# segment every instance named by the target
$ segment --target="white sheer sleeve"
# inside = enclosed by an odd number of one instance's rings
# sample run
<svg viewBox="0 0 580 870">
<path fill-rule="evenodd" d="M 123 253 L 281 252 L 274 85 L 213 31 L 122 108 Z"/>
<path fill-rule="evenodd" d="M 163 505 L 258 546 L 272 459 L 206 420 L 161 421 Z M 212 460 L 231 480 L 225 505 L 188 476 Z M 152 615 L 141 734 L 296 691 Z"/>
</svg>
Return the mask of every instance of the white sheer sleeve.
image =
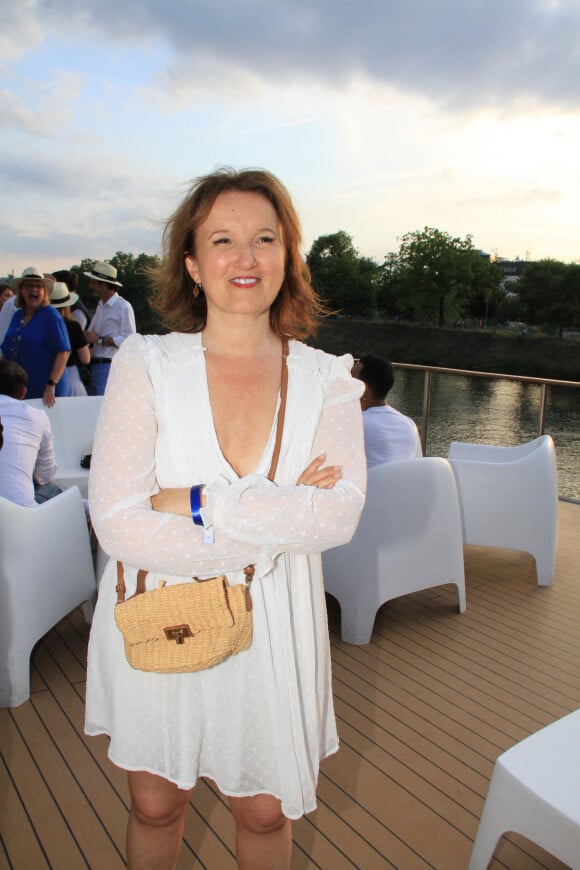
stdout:
<svg viewBox="0 0 580 870">
<path fill-rule="evenodd" d="M 351 379 L 348 371 L 353 361 L 349 357 L 335 360 L 325 395 L 325 401 L 310 458 L 326 453 L 326 464 L 343 466 L 343 479 L 332 489 L 320 489 L 310 486 L 279 486 L 258 475 L 250 475 L 230 485 L 223 481 L 215 481 L 207 487 L 208 510 L 202 512 L 206 522 L 226 531 L 232 538 L 259 544 L 273 556 L 280 552 L 313 553 L 346 543 L 354 535 L 364 502 L 366 483 L 366 463 L 363 444 L 362 416 L 359 398 L 363 384 Z"/>
<path fill-rule="evenodd" d="M 218 535 L 213 545 L 203 544 L 203 528 L 194 525 L 190 519 L 154 511 L 149 498 L 159 491 L 155 456 L 158 424 L 154 392 L 147 368 L 143 337 L 135 336 L 118 351 L 113 360 L 93 447 L 89 488 L 90 515 L 99 543 L 108 555 L 148 571 L 164 572 L 180 576 L 207 575 L 236 570 L 256 560 L 259 548 Z M 141 355 L 135 342 L 143 344 Z"/>
<path fill-rule="evenodd" d="M 334 361 L 335 376 L 330 375 L 325 392 L 325 401 L 310 457 L 326 452 L 328 464 L 344 466 L 344 478 L 332 491 L 303 486 L 279 486 L 259 475 L 252 475 L 230 484 L 221 478 L 208 485 L 209 508 L 203 512 L 206 523 L 214 526 L 215 544 L 203 544 L 203 529 L 184 517 L 152 511 L 150 499 L 159 489 L 156 477 L 155 449 L 158 425 L 154 391 L 143 356 L 135 352 L 135 339 L 131 339 L 131 353 L 124 353 L 129 341 L 115 354 L 94 443 L 90 482 L 90 512 L 99 542 L 108 555 L 144 569 L 182 576 L 203 576 L 240 569 L 249 563 L 270 561 L 278 552 L 312 553 L 346 542 L 354 533 L 363 504 L 366 476 L 358 382 L 350 380 L 344 361 Z"/>
</svg>

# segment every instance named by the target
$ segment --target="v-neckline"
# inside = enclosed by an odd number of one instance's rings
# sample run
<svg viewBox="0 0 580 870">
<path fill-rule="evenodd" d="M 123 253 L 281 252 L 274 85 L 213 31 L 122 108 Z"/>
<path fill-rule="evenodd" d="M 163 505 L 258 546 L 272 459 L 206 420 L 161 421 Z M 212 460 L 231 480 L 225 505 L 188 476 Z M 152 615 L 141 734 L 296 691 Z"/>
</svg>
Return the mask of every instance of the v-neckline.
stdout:
<svg viewBox="0 0 580 870">
<path fill-rule="evenodd" d="M 220 443 L 215 424 L 208 379 L 205 354 L 206 350 L 200 340 L 200 346 L 202 353 L 203 379 L 207 413 L 210 422 L 213 441 L 221 462 L 236 480 L 242 479 L 245 475 L 240 474 L 225 455 Z M 266 474 L 269 467 L 274 445 L 281 401 L 281 391 L 278 390 L 274 415 L 267 441 L 255 469 L 248 474 Z"/>
</svg>

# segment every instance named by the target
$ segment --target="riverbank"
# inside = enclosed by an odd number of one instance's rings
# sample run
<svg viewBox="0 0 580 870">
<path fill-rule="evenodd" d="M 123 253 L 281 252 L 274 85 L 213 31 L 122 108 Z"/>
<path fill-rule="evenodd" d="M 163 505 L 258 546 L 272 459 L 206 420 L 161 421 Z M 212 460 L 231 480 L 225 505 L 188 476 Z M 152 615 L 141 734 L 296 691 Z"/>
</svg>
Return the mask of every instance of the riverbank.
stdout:
<svg viewBox="0 0 580 870">
<path fill-rule="evenodd" d="M 312 343 L 328 352 L 361 354 L 373 353 L 386 357 L 395 362 L 437 366 L 567 380 L 580 380 L 580 343 L 574 339 L 563 339 L 532 335 L 514 335 L 484 330 L 433 327 L 389 322 L 345 318 L 327 320 Z"/>
</svg>

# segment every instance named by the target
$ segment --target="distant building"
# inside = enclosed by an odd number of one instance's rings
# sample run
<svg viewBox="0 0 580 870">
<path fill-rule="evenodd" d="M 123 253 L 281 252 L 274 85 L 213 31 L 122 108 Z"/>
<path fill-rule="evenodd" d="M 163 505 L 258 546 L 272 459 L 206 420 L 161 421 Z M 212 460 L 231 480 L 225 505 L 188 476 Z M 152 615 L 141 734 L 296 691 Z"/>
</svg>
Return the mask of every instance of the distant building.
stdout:
<svg viewBox="0 0 580 870">
<path fill-rule="evenodd" d="M 531 261 L 518 259 L 510 260 L 499 257 L 496 257 L 494 262 L 502 268 L 504 272 L 504 282 L 518 282 L 521 278 L 525 267 L 530 264 Z"/>
</svg>

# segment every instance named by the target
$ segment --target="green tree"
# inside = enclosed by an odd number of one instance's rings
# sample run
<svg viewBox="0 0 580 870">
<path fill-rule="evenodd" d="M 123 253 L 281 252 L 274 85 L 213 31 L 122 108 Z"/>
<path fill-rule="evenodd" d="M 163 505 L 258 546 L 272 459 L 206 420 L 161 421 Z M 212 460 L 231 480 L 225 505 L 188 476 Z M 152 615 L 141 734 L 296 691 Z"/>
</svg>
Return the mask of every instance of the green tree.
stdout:
<svg viewBox="0 0 580 870">
<path fill-rule="evenodd" d="M 383 276 L 388 275 L 387 287 L 396 299 L 400 313 L 409 314 L 416 319 L 437 322 L 441 327 L 447 321 L 456 319 L 465 312 L 476 288 L 486 287 L 488 293 L 499 273 L 494 277 L 489 260 L 473 247 L 471 235 L 461 239 L 434 228 L 427 227 L 402 236 L 399 252 L 386 255 Z"/>
<path fill-rule="evenodd" d="M 580 264 L 569 264 L 548 258 L 527 265 L 518 286 L 518 292 L 529 322 L 542 325 L 549 330 L 557 331 L 561 338 L 565 326 L 572 327 L 577 325 L 580 314 Z"/>
<path fill-rule="evenodd" d="M 384 317 L 411 314 L 412 312 L 405 310 L 405 306 L 401 304 L 402 294 L 399 292 L 398 281 L 399 272 L 398 267 L 398 258 L 396 253 L 390 253 L 385 257 L 384 262 L 379 270 L 377 297 L 377 303 L 380 314 Z"/>
<path fill-rule="evenodd" d="M 359 256 L 352 239 L 347 233 L 341 230 L 336 233 L 319 237 L 313 244 L 306 258 L 312 276 L 313 286 L 328 302 L 330 307 L 350 315 L 362 314 L 368 316 L 376 315 L 379 268 L 377 263 L 369 258 Z"/>
<path fill-rule="evenodd" d="M 503 280 L 504 276 L 502 268 L 495 262 L 491 263 L 488 257 L 476 252 L 477 256 L 473 258 L 471 278 L 462 313 L 473 318 L 487 326 L 492 325 L 497 328 L 498 318 L 502 310 L 506 296 Z"/>
<path fill-rule="evenodd" d="M 150 308 L 149 301 L 152 291 L 146 270 L 159 264 L 159 257 L 140 253 L 136 258 L 134 255 L 118 252 L 110 260 L 111 264 L 118 269 L 123 286 L 121 293 L 131 304 L 134 309 L 138 331 L 142 333 L 155 333 L 160 331 L 158 319 Z"/>
</svg>

